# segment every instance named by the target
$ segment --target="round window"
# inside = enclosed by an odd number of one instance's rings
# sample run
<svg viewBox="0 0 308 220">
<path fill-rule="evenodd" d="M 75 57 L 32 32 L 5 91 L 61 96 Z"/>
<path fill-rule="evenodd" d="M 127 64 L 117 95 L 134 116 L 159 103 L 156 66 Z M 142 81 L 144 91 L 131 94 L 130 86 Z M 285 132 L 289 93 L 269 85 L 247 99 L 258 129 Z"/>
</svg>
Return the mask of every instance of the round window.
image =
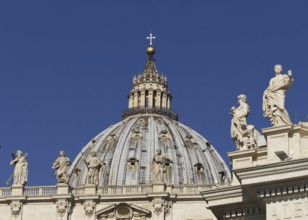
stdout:
<svg viewBox="0 0 308 220">
<path fill-rule="evenodd" d="M 123 207 L 119 207 L 117 210 L 118 215 L 125 216 L 130 214 L 130 209 L 128 207 L 122 206 Z"/>
</svg>

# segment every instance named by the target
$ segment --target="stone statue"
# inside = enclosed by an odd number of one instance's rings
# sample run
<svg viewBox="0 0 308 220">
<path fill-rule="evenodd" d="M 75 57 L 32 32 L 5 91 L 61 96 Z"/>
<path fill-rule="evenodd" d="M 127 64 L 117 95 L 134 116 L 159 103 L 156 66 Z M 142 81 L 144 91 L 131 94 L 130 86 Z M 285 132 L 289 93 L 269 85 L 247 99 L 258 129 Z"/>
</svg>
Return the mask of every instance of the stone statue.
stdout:
<svg viewBox="0 0 308 220">
<path fill-rule="evenodd" d="M 95 151 L 93 150 L 91 150 L 90 157 L 86 160 L 84 160 L 85 164 L 87 165 L 88 171 L 86 180 L 86 184 L 89 185 L 95 185 L 97 186 L 99 182 L 100 176 L 102 172 L 104 165 L 98 158 Z"/>
<path fill-rule="evenodd" d="M 193 135 L 188 134 L 187 136 L 186 134 L 185 142 L 185 146 L 191 148 L 195 146 L 196 145 L 197 145 L 196 141 L 195 140 L 192 136 Z"/>
<path fill-rule="evenodd" d="M 287 75 L 281 74 L 282 70 L 282 65 L 275 65 L 274 69 L 276 76 L 270 80 L 269 86 L 265 91 L 263 97 L 263 111 L 264 117 L 268 118 L 271 122 L 272 126 L 278 126 L 282 125 L 291 124 L 291 122 L 288 113 L 285 108 L 285 92 L 290 88 L 293 83 L 292 72 L 293 71 L 289 70 Z"/>
<path fill-rule="evenodd" d="M 163 183 L 164 181 L 164 172 L 166 171 L 165 164 L 165 160 L 166 160 L 164 155 L 162 155 L 162 153 L 160 149 L 158 149 L 153 159 L 152 166 L 153 183 Z"/>
<path fill-rule="evenodd" d="M 131 136 L 131 147 L 133 148 L 137 148 L 138 145 L 141 144 L 142 137 L 143 137 L 142 133 L 139 128 L 135 128 L 133 131 L 132 135 Z"/>
<path fill-rule="evenodd" d="M 112 134 L 108 136 L 106 140 L 107 140 L 106 147 L 107 150 L 111 148 L 114 144 L 116 142 L 117 138 L 115 134 Z"/>
<path fill-rule="evenodd" d="M 162 130 L 159 134 L 159 138 L 161 146 L 163 149 L 168 148 L 170 145 L 170 139 L 167 131 L 166 130 Z"/>
<path fill-rule="evenodd" d="M 69 168 L 71 163 L 69 158 L 65 156 L 65 153 L 62 149 L 60 152 L 60 156 L 55 160 L 52 166 L 52 169 L 55 169 L 55 175 L 58 181 L 58 183 L 67 183 L 68 181 L 68 179 L 67 172 Z"/>
<path fill-rule="evenodd" d="M 250 110 L 249 106 L 246 102 L 247 99 L 245 95 L 242 94 L 238 96 L 238 101 L 239 105 L 237 108 L 233 106 L 231 109 L 231 114 L 233 117 L 231 121 L 231 136 L 233 140 L 236 145 L 236 149 L 238 150 L 242 150 L 251 148 L 255 148 L 257 146 L 256 141 L 256 136 L 255 134 L 256 132 L 253 125 L 247 125 L 247 118 L 249 114 Z"/>
<path fill-rule="evenodd" d="M 18 150 L 16 154 L 16 155 L 15 159 L 10 162 L 11 167 L 12 166 L 15 166 L 14 171 L 14 182 L 13 186 L 22 186 L 26 184 L 28 176 L 28 163 L 25 157 L 24 155 L 23 157 L 22 151 Z"/>
</svg>

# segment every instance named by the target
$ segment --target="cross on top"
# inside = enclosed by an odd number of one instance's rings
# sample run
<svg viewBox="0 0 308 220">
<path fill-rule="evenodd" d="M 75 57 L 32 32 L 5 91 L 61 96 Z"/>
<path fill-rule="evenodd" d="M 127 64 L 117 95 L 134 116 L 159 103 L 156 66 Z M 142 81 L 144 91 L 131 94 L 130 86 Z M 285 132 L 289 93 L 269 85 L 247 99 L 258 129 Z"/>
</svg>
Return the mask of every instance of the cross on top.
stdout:
<svg viewBox="0 0 308 220">
<path fill-rule="evenodd" d="M 149 46 L 150 45 L 151 47 L 153 39 L 156 39 L 156 37 L 152 35 L 152 34 L 151 32 L 149 37 L 146 38 L 149 40 L 150 40 Z"/>
</svg>

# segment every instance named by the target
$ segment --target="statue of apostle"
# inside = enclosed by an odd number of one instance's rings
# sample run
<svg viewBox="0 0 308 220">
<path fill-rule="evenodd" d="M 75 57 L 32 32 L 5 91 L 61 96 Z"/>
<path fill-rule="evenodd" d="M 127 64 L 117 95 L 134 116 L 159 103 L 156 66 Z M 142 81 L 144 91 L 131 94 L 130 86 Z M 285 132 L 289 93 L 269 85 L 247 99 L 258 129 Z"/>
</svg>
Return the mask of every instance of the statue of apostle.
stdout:
<svg viewBox="0 0 308 220">
<path fill-rule="evenodd" d="M 22 186 L 26 184 L 28 176 L 28 163 L 25 157 L 24 155 L 23 157 L 22 151 L 18 150 L 16 154 L 16 156 L 10 163 L 11 166 L 15 166 L 14 171 L 14 182 L 13 186 Z"/>
<path fill-rule="evenodd" d="M 55 175 L 58 181 L 58 183 L 67 183 L 68 181 L 68 179 L 67 172 L 71 164 L 69 158 L 65 156 L 65 153 L 62 149 L 60 152 L 60 156 L 55 160 L 52 166 L 52 169 L 55 169 Z"/>
<path fill-rule="evenodd" d="M 152 165 L 152 169 L 153 183 L 163 183 L 164 181 L 164 173 L 166 169 L 165 166 L 165 157 L 162 153 L 160 149 L 157 149 L 156 153 L 153 159 Z"/>
<path fill-rule="evenodd" d="M 249 106 L 246 101 L 247 101 L 247 97 L 243 94 L 242 94 L 238 96 L 238 102 L 239 106 L 237 108 L 232 106 L 231 110 L 231 114 L 233 117 L 231 121 L 231 136 L 233 140 L 236 145 L 236 149 L 239 150 L 243 150 L 251 148 L 255 148 L 257 146 L 256 139 L 256 132 L 253 125 L 247 125 L 247 118 L 249 114 L 250 110 Z"/>
<path fill-rule="evenodd" d="M 272 126 L 278 126 L 282 125 L 291 124 L 291 122 L 287 111 L 285 108 L 285 92 L 290 88 L 293 83 L 292 72 L 293 71 L 289 70 L 287 75 L 285 74 L 281 74 L 282 70 L 282 65 L 275 65 L 274 69 L 276 76 L 271 79 L 268 87 L 265 91 L 263 97 L 263 105 L 262 105 L 264 117 L 268 118 L 271 122 Z"/>
<path fill-rule="evenodd" d="M 97 186 L 99 182 L 100 176 L 102 172 L 104 165 L 98 158 L 95 151 L 92 149 L 90 153 L 90 157 L 86 160 L 84 160 L 85 163 L 88 169 L 88 171 L 86 181 L 86 185 L 95 185 Z"/>
</svg>

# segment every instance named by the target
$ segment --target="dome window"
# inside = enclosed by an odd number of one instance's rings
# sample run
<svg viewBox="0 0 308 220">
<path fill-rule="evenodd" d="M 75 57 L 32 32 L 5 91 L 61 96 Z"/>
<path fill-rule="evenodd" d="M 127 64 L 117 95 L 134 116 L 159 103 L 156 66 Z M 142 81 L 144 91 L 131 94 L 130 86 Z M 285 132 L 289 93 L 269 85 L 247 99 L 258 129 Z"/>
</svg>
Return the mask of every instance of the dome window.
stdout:
<svg viewBox="0 0 308 220">
<path fill-rule="evenodd" d="M 128 165 L 127 163 L 129 169 L 134 167 L 137 166 L 139 161 L 138 160 L 134 158 L 130 158 L 128 161 Z"/>
<path fill-rule="evenodd" d="M 173 163 L 172 160 L 168 159 L 167 160 L 166 158 L 165 163 L 166 168 L 172 167 Z"/>
<path fill-rule="evenodd" d="M 204 172 L 204 167 L 201 163 L 197 163 L 195 166 L 196 171 L 199 172 Z"/>
</svg>

